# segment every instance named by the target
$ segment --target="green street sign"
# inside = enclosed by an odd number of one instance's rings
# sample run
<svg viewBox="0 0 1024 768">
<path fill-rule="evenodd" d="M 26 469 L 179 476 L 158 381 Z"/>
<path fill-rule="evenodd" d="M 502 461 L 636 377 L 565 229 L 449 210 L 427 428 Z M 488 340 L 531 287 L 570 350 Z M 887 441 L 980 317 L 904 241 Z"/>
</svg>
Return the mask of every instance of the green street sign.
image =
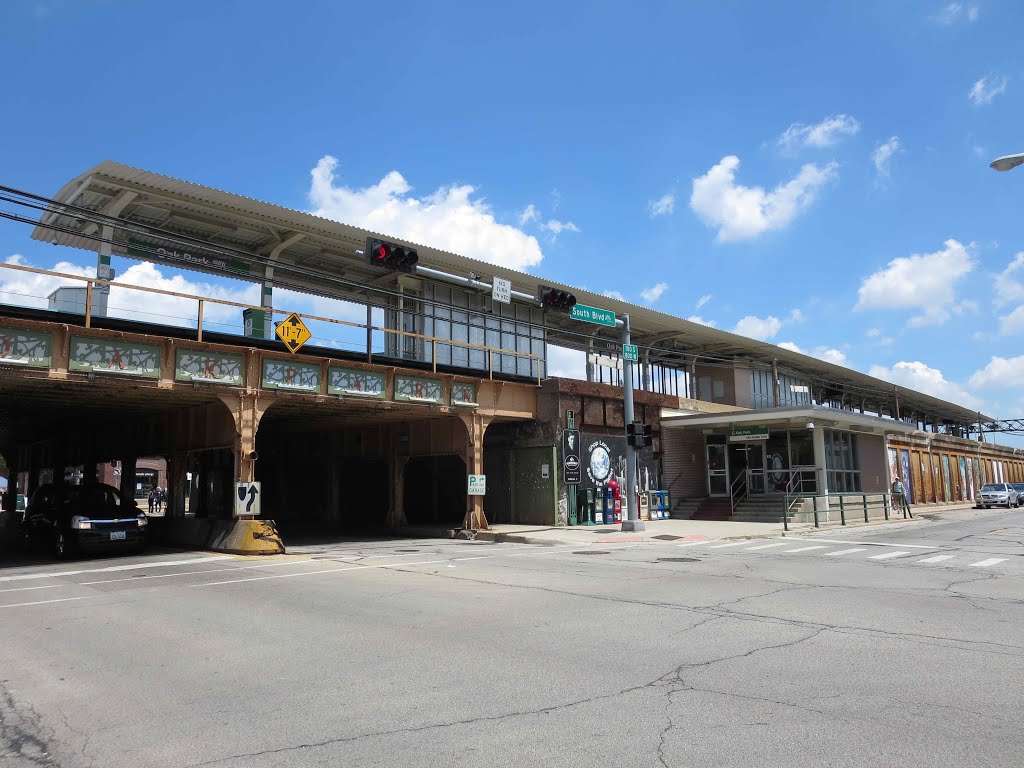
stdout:
<svg viewBox="0 0 1024 768">
<path fill-rule="evenodd" d="M 615 326 L 615 315 L 612 311 L 579 304 L 575 304 L 572 308 L 570 315 L 572 319 L 613 327 Z"/>
<path fill-rule="evenodd" d="M 638 346 L 634 345 L 624 345 L 622 346 L 623 358 L 627 361 L 632 361 L 637 362 L 639 359 Z"/>
</svg>

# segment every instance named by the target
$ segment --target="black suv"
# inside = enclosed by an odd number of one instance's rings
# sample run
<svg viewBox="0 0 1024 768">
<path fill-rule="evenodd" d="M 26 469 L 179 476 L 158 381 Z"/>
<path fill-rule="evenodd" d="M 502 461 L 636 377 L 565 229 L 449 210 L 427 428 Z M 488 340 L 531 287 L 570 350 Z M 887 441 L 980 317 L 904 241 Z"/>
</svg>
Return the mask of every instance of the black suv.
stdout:
<svg viewBox="0 0 1024 768">
<path fill-rule="evenodd" d="M 31 498 L 24 513 L 23 530 L 26 543 L 30 546 L 47 545 L 59 558 L 67 557 L 79 551 L 121 549 L 140 552 L 145 546 L 148 519 L 144 512 L 135 505 L 134 500 L 126 500 L 116 488 L 103 484 L 78 485 L 48 484 L 38 488 Z"/>
</svg>

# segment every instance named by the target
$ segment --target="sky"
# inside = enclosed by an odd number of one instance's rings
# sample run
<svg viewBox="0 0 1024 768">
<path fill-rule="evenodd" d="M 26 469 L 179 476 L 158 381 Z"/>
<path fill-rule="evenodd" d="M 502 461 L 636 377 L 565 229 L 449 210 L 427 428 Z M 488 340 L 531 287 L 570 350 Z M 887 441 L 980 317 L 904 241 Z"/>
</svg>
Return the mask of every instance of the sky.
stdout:
<svg viewBox="0 0 1024 768">
<path fill-rule="evenodd" d="M 210 2 L 142 3 L 113 0 L 0 1 L 0 34 L 7 84 L 0 98 L 0 184 L 52 196 L 67 180 L 106 159 L 333 218 L 599 292 L 800 351 L 1006 419 L 1024 416 L 1024 168 L 998 174 L 987 166 L 996 156 L 1024 151 L 1024 54 L 1019 43 L 1024 7 L 1014 2 L 694 2 L 484 3 Z M 0 224 L 0 260 L 92 274 L 96 256 L 29 240 L 29 226 L 6 222 Z M 256 287 L 121 259 L 115 261 L 120 280 L 257 302 Z M 353 307 L 278 293 L 296 309 L 356 317 Z M 0 274 L 0 300 L 17 293 L 41 296 L 53 286 Z M 582 376 L 581 356 L 557 351 L 552 371 Z M 172 303 L 149 308 L 159 314 L 190 313 Z"/>
</svg>

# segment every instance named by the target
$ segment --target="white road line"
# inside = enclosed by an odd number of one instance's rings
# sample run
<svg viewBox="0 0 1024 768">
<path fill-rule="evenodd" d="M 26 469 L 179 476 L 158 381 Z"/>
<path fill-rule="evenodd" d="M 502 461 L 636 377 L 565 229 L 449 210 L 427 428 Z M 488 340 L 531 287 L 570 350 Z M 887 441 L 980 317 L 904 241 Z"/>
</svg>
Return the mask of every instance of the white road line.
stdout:
<svg viewBox="0 0 1024 768">
<path fill-rule="evenodd" d="M 953 555 L 939 555 L 927 558 L 916 561 L 916 562 L 921 563 L 934 563 L 941 562 L 952 559 L 956 556 Z"/>
<path fill-rule="evenodd" d="M 971 567 L 987 567 L 1003 562 L 1007 560 L 1007 558 L 991 558 L 982 561 L 970 564 Z"/>
<path fill-rule="evenodd" d="M 47 578 L 56 578 L 91 573 L 103 573 L 191 564 L 207 562 L 230 560 L 229 556 L 211 556 L 172 561 L 139 563 L 99 568 L 25 574 L 9 576 L 0 576 L 0 582 Z"/>
<path fill-rule="evenodd" d="M 700 545 L 709 543 L 709 540 L 700 540 L 698 541 L 693 541 L 681 543 L 676 544 L 677 547 L 688 547 Z M 724 546 L 729 546 L 728 544 Z"/>
<path fill-rule="evenodd" d="M 902 547 L 916 549 L 937 549 L 937 546 L 925 545 L 918 545 L 899 543 L 889 543 L 870 541 L 836 540 L 820 538 L 814 537 L 812 540 L 820 542 L 836 544 L 850 544 L 875 546 L 896 547 Z"/>
<path fill-rule="evenodd" d="M 0 605 L 0 609 L 10 608 L 31 606 L 79 600 L 88 599 L 95 596 L 82 596 L 32 602 L 16 604 Z"/>
<path fill-rule="evenodd" d="M 782 546 L 786 546 L 792 542 L 776 542 L 778 543 L 765 544 L 757 546 L 752 547 L 748 547 L 746 551 L 751 551 L 760 550 Z"/>
<path fill-rule="evenodd" d="M 732 547 L 749 544 L 751 540 L 742 540 L 744 541 L 731 542 L 723 544 L 720 544 L 709 547 L 711 549 L 716 549 L 723 548 Z"/>
<path fill-rule="evenodd" d="M 907 551 L 894 551 L 892 552 L 888 552 L 880 555 L 870 556 L 868 559 L 882 560 L 897 557 L 904 555 L 911 554 Z"/>
<path fill-rule="evenodd" d="M 851 548 L 842 550 L 825 553 L 826 556 L 838 556 L 857 552 L 866 551 L 864 548 Z"/>
<path fill-rule="evenodd" d="M 817 546 L 813 546 L 805 547 L 789 550 L 785 550 L 782 552 L 783 554 L 792 553 L 803 552 L 812 550 L 816 550 L 826 548 L 826 545 L 819 545 Z"/>
<path fill-rule="evenodd" d="M 449 558 L 438 560 L 382 564 L 374 565 L 351 566 L 342 568 L 327 569 L 286 574 L 278 574 L 267 576 L 261 576 L 189 585 L 193 587 L 203 587 L 224 585 L 259 580 L 279 579 L 306 576 L 311 576 L 349 571 L 401 567 L 429 564 L 456 562 L 466 559 L 482 559 L 490 555 L 473 558 Z"/>
<path fill-rule="evenodd" d="M 57 588 L 66 585 L 57 584 L 52 585 L 15 588 L 0 590 L 0 593 L 34 590 L 53 588 Z"/>
</svg>

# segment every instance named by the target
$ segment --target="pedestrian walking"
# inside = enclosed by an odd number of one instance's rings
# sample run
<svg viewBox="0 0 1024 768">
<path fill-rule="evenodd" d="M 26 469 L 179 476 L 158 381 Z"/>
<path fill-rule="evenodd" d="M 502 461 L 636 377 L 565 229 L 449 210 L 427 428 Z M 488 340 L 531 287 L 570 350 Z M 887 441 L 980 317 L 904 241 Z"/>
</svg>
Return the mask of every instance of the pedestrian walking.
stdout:
<svg viewBox="0 0 1024 768">
<path fill-rule="evenodd" d="M 894 476 L 892 487 L 892 494 L 894 505 L 898 505 L 898 509 L 911 518 L 914 518 L 906 496 L 905 488 L 901 480 L 898 476 Z"/>
<path fill-rule="evenodd" d="M 148 502 L 149 514 L 151 515 L 155 512 L 156 496 L 156 487 L 150 489 L 148 496 Z"/>
<path fill-rule="evenodd" d="M 166 502 L 167 495 L 166 490 L 162 488 L 158 488 L 157 508 L 158 514 L 162 514 L 164 510 L 164 506 Z"/>
</svg>

